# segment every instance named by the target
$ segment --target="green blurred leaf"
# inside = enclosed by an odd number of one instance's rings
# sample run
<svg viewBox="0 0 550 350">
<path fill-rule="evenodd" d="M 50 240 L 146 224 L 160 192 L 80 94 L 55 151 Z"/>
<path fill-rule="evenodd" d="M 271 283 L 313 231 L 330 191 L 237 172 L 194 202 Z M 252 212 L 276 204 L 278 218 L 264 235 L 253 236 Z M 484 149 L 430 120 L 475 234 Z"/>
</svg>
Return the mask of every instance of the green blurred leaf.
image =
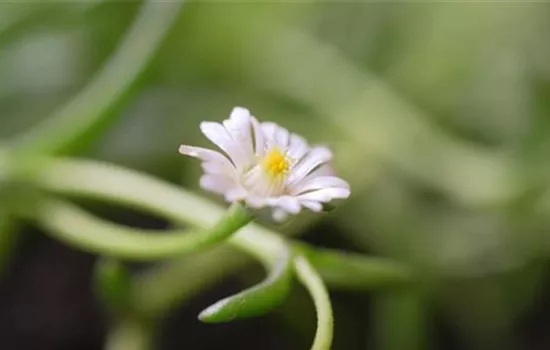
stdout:
<svg viewBox="0 0 550 350">
<path fill-rule="evenodd" d="M 131 301 L 132 291 L 132 277 L 129 271 L 125 268 L 123 264 L 113 259 L 100 257 L 95 263 L 94 274 L 94 278 L 96 293 L 107 306 L 110 310 L 117 312 L 128 312 Z"/>
<path fill-rule="evenodd" d="M 427 295 L 418 288 L 413 288 L 407 290 L 393 291 L 382 293 L 376 296 L 374 312 L 374 324 L 376 334 L 375 341 L 376 345 L 375 348 L 382 350 L 393 350 L 402 349 L 417 350 L 429 348 L 428 346 L 431 327 L 430 328 L 429 321 L 430 314 Z"/>
<path fill-rule="evenodd" d="M 184 1 L 179 1 L 167 3 L 159 3 L 153 1 L 145 3 L 135 22 L 116 52 L 84 90 L 49 118 L 27 133 L 19 137 L 16 141 L 20 148 L 43 153 L 52 153 L 72 151 L 85 144 L 98 133 L 107 127 L 119 113 L 114 113 L 115 109 L 129 94 L 136 86 L 136 81 L 149 65 L 165 36 L 178 16 L 180 9 L 183 5 Z"/>
<path fill-rule="evenodd" d="M 300 249 L 304 251 L 310 262 L 319 273 L 327 285 L 333 288 L 339 288 L 360 291 L 399 286 L 405 286 L 414 281 L 414 275 L 410 267 L 394 260 L 376 257 L 371 257 L 343 252 L 334 250 L 321 249 L 317 249 L 300 244 Z"/>
</svg>

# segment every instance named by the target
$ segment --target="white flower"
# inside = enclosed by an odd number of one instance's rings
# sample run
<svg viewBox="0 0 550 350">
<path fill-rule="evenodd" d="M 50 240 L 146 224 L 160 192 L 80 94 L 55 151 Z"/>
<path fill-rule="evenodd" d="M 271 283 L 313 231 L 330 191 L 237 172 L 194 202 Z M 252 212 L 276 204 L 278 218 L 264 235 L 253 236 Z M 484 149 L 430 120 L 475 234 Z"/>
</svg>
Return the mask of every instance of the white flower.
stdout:
<svg viewBox="0 0 550 350">
<path fill-rule="evenodd" d="M 250 113 L 248 109 L 236 106 L 231 113 L 230 118 L 221 123 L 211 122 L 201 122 L 200 127 L 204 135 L 224 152 L 224 154 L 204 148 L 181 145 L 178 152 L 201 159 L 204 173 L 200 181 L 201 188 L 223 195 L 228 202 L 243 201 L 250 207 L 255 208 L 270 206 L 274 208 L 273 214 L 274 220 L 281 221 L 289 214 L 297 214 L 304 207 L 316 212 L 323 210 L 323 204 L 335 199 L 349 197 L 350 191 L 348 183 L 334 175 L 329 163 L 333 157 L 331 151 L 325 147 L 310 147 L 303 138 L 271 122 L 259 123 Z"/>
</svg>

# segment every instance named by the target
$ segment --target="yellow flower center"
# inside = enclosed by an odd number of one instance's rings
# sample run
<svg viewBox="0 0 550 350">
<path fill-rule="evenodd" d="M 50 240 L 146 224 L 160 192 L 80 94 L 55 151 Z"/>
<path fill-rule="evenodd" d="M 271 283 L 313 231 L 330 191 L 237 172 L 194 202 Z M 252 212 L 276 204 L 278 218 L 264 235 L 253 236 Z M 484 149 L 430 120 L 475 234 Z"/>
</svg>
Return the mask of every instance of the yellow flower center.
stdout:
<svg viewBox="0 0 550 350">
<path fill-rule="evenodd" d="M 274 147 L 265 157 L 262 162 L 264 168 L 267 173 L 273 178 L 277 178 L 286 175 L 290 169 L 290 160 L 288 156 L 284 153 L 277 147 Z"/>
</svg>

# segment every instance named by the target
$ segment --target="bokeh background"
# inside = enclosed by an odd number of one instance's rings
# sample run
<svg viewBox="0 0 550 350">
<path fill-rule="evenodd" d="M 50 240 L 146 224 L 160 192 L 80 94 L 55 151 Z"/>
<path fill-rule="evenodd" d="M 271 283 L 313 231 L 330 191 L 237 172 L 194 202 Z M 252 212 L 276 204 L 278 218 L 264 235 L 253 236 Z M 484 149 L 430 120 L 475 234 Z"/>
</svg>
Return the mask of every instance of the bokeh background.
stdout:
<svg viewBox="0 0 550 350">
<path fill-rule="evenodd" d="M 65 151 L 69 155 L 104 160 L 147 172 L 219 201 L 198 189 L 199 164 L 176 154 L 179 143 L 209 145 L 197 130 L 201 120 L 223 120 L 234 105 L 247 106 L 261 120 L 273 120 L 315 142 L 333 147 L 338 173 L 352 184 L 352 196 L 332 213 L 306 221 L 300 217 L 277 231 L 292 233 L 315 245 L 392 258 L 414 269 L 423 282 L 411 287 L 360 292 L 331 289 L 336 321 L 334 349 L 550 349 L 550 291 L 548 263 L 550 251 L 550 6 L 543 2 L 437 2 L 415 3 L 353 2 L 181 2 L 181 10 L 147 65 L 110 107 L 105 122 Z M 73 101 L 119 53 L 126 34 L 143 14 L 142 2 L 0 2 L 0 133 L 3 147 L 20 143 L 26 133 Z M 92 269 L 96 257 L 48 238 L 30 224 L 16 221 L 1 239 L 0 324 L 0 350 L 101 349 L 113 322 L 93 292 Z M 155 349 L 308 349 L 315 327 L 315 312 L 306 292 L 296 287 L 286 304 L 268 316 L 216 326 L 201 324 L 195 317 L 207 304 L 261 280 L 262 267 L 234 251 L 195 257 L 182 271 L 181 280 L 189 280 L 181 302 L 173 307 L 163 321 Z M 168 223 L 127 209 L 96 204 L 92 209 L 116 221 L 137 227 L 164 228 Z M 140 53 L 140 46 L 128 48 L 118 69 L 131 71 Z M 140 23 L 145 28 L 137 34 L 144 46 L 163 21 Z M 107 91 L 124 77 L 111 70 L 101 90 Z"/>
</svg>

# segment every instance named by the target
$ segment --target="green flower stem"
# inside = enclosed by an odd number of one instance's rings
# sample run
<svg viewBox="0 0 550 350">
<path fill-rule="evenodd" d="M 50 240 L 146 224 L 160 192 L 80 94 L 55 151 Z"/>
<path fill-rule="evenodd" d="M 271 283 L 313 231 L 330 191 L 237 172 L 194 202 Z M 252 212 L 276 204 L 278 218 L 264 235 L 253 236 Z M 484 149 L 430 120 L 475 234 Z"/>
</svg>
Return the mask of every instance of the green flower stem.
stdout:
<svg viewBox="0 0 550 350">
<path fill-rule="evenodd" d="M 34 181 L 39 186 L 58 193 L 74 196 L 107 200 L 159 215 L 178 223 L 191 225 L 202 230 L 207 229 L 220 221 L 224 214 L 223 209 L 207 200 L 186 191 L 180 187 L 157 180 L 147 175 L 112 165 L 93 161 L 71 160 L 57 160 L 43 158 L 42 162 L 45 166 L 43 172 Z M 277 262 L 286 249 L 286 243 L 283 238 L 258 225 L 252 223 L 243 228 L 236 234 L 229 238 L 229 242 L 255 257 L 266 265 L 271 266 Z"/>
<path fill-rule="evenodd" d="M 151 260 L 182 255 L 208 248 L 221 242 L 250 222 L 252 218 L 240 204 L 233 205 L 218 223 L 203 231 L 156 231 L 131 228 L 104 221 L 91 215 L 66 201 L 48 198 L 41 199 L 38 205 L 31 208 L 28 214 L 47 232 L 51 234 L 56 238 L 86 251 L 113 257 L 136 260 Z"/>
<path fill-rule="evenodd" d="M 121 101 L 127 96 L 139 77 L 149 65 L 169 30 L 177 18 L 184 1 L 161 2 L 149 1 L 144 5 L 137 19 L 121 44 L 118 50 L 84 90 L 59 110 L 36 127 L 25 134 L 15 138 L 20 149 L 49 154 L 72 150 L 108 124 L 117 114 L 112 112 Z"/>
<path fill-rule="evenodd" d="M 45 169 L 37 180 L 39 185 L 59 193 L 110 200 L 155 213 L 177 222 L 190 224 L 199 229 L 205 229 L 223 215 L 223 210 L 198 196 L 194 196 L 180 188 L 154 179 L 145 175 L 125 169 L 94 162 L 72 161 L 45 161 Z M 216 304 L 203 315 L 204 319 L 211 322 L 223 322 L 232 317 L 248 317 L 269 311 L 283 300 L 287 294 L 291 283 L 291 269 L 289 247 L 283 238 L 259 226 L 251 224 L 241 230 L 230 238 L 230 242 L 260 260 L 269 272 L 266 280 L 258 285 Z M 113 253 L 113 249 L 118 248 L 117 254 L 128 253 L 128 245 L 142 256 L 181 254 L 182 246 L 175 246 L 178 242 L 165 235 L 145 236 L 133 241 L 136 237 L 134 229 L 125 228 L 127 235 L 113 234 L 121 228 L 113 225 L 98 225 L 98 221 L 84 213 L 66 212 L 67 207 L 65 203 L 60 218 L 47 211 L 58 209 L 49 203 L 39 217 L 42 224 L 55 233 L 64 228 L 63 239 L 71 238 L 73 243 L 79 243 L 84 250 L 93 241 L 96 251 Z M 250 219 L 239 206 L 239 210 L 229 215 L 232 233 L 238 228 L 235 224 L 242 225 Z M 172 296 L 161 293 L 162 298 L 169 304 L 147 303 L 143 308 L 150 314 L 156 314 L 170 304 Z M 120 247 L 120 238 L 116 238 L 114 243 L 109 243 L 114 237 L 124 237 L 124 247 Z M 75 242 L 74 227 L 79 227 L 78 238 Z M 140 291 L 136 299 L 147 300 Z M 82 235 L 83 227 L 90 230 Z M 82 236 L 86 236 L 88 241 L 82 242 Z M 93 233 L 100 230 L 104 233 L 100 235 Z M 158 245 L 158 250 L 152 249 Z M 72 174 L 68 178 L 65 174 Z"/>
<path fill-rule="evenodd" d="M 204 322 L 209 323 L 217 323 L 233 321 L 237 319 L 253 317 L 262 315 L 272 310 L 286 299 L 290 290 L 292 278 L 292 252 L 288 245 L 285 254 L 281 256 L 281 260 L 271 268 L 266 279 L 262 282 L 237 294 L 223 299 L 210 306 L 199 314 L 199 319 Z"/>
<path fill-rule="evenodd" d="M 333 317 L 330 299 L 328 292 L 321 278 L 315 269 L 311 265 L 305 256 L 299 255 L 295 257 L 294 265 L 297 277 L 309 292 L 314 302 L 317 315 L 317 330 L 311 350 L 330 350 L 333 337 Z"/>
<path fill-rule="evenodd" d="M 46 167 L 35 183 L 44 188 L 61 194 L 107 200 L 156 214 L 179 223 L 192 225 L 200 229 L 209 229 L 223 216 L 224 211 L 218 206 L 177 186 L 157 180 L 147 175 L 101 162 L 63 159 L 57 160 L 43 158 L 40 162 Z M 327 281 L 341 287 L 354 289 L 375 287 L 395 282 L 400 283 L 412 278 L 409 270 L 402 266 L 380 258 L 367 258 L 352 254 L 344 254 L 329 250 L 314 250 L 302 244 L 297 247 L 303 251 Z M 229 238 L 228 242 L 262 261 L 268 268 L 277 264 L 285 253 L 287 244 L 282 237 L 256 224 L 249 224 L 236 234 Z"/>
<path fill-rule="evenodd" d="M 39 162 L 45 166 L 40 175 L 34 179 L 36 185 L 54 192 L 67 195 L 107 200 L 157 214 L 179 223 L 187 223 L 202 229 L 210 227 L 223 216 L 223 210 L 198 196 L 194 196 L 181 188 L 155 179 L 146 175 L 130 170 L 98 162 L 89 161 L 43 158 Z M 319 328 L 312 349 L 329 349 L 332 338 L 332 313 L 328 296 L 319 276 L 305 256 L 301 255 L 295 259 L 294 267 L 299 278 L 306 286 L 312 295 L 318 312 Z M 275 267 L 287 250 L 288 245 L 283 238 L 255 224 L 250 224 L 228 239 L 229 242 L 254 256 L 269 268 Z M 174 293 L 162 294 L 157 303 L 150 303 L 144 310 L 153 311 L 166 310 L 166 303 L 174 302 Z M 336 265 L 335 257 L 326 253 L 321 259 L 317 258 L 318 264 L 329 270 L 336 266 L 345 267 L 345 264 Z M 351 271 L 360 271 L 359 267 L 366 262 L 353 259 L 346 264 Z M 145 300 L 156 293 L 138 293 L 134 301 Z M 352 278 L 352 272 L 346 275 Z M 174 276 L 170 273 L 163 276 Z M 215 269 L 220 265 L 215 264 Z"/>
</svg>

